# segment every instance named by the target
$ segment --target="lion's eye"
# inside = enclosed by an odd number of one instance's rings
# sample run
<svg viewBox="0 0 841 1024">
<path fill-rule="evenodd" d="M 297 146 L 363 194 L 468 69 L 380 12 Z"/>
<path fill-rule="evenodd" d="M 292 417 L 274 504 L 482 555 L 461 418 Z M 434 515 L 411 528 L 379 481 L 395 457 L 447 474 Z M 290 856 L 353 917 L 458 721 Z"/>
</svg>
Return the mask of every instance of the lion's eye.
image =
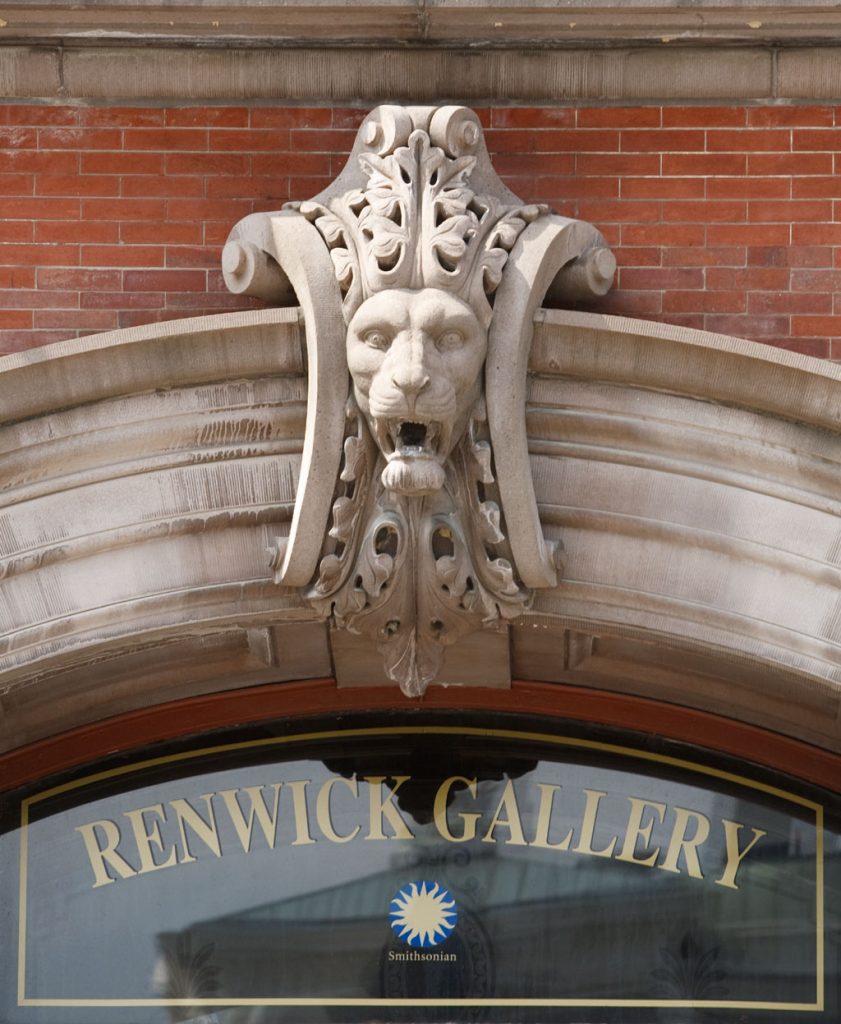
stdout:
<svg viewBox="0 0 841 1024">
<path fill-rule="evenodd" d="M 455 330 L 451 330 L 445 332 L 438 337 L 436 344 L 439 350 L 443 350 L 455 348 L 461 345 L 463 341 L 463 337 L 460 331 Z"/>
<path fill-rule="evenodd" d="M 390 344 L 390 339 L 382 330 L 372 329 L 365 333 L 362 340 L 371 347 L 382 350 L 386 350 Z"/>
</svg>

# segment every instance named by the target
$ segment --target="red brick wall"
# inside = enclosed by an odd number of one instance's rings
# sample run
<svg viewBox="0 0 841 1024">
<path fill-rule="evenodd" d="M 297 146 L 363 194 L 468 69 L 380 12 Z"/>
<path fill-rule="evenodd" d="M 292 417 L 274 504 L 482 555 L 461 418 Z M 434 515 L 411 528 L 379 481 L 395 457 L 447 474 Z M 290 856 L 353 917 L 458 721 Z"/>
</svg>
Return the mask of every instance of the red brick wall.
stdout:
<svg viewBox="0 0 841 1024">
<path fill-rule="evenodd" d="M 620 267 L 615 291 L 590 309 L 677 323 L 779 345 L 822 357 L 841 358 L 841 180 L 841 115 L 834 106 L 503 108 L 481 111 L 496 170 L 524 200 L 549 202 L 558 212 L 594 222 L 615 249 Z M 175 108 L 9 105 L 0 107 L 0 354 L 86 334 L 171 318 L 207 314 L 260 304 L 227 294 L 218 267 L 221 246 L 234 222 L 252 211 L 276 209 L 287 200 L 308 198 L 327 184 L 342 167 L 364 110 L 220 106 Z"/>
</svg>

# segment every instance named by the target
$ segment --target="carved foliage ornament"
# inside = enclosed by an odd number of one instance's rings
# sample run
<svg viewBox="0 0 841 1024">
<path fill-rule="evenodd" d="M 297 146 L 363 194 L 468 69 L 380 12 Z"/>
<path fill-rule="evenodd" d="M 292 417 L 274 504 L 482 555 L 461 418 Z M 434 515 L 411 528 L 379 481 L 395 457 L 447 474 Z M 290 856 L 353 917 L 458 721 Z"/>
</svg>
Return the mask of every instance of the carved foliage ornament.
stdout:
<svg viewBox="0 0 841 1024">
<path fill-rule="evenodd" d="M 228 287 L 276 301 L 298 298 L 306 327 L 309 370 L 307 425 L 300 483 L 291 531 L 274 553 L 275 581 L 303 588 L 314 609 L 336 626 L 367 636 L 380 649 L 386 673 L 410 696 L 421 695 L 440 672 L 446 648 L 467 633 L 521 615 L 535 588 L 557 585 L 560 546 L 543 539 L 529 467 L 524 418 L 527 361 L 535 312 L 547 293 L 570 300 L 608 291 L 616 264 L 601 235 L 587 223 L 554 216 L 545 206 L 521 204 L 491 169 L 477 116 L 465 107 L 407 108 L 388 106 L 375 109 L 362 124 L 348 164 L 332 186 L 310 201 L 244 219 L 234 229 L 222 255 Z"/>
</svg>

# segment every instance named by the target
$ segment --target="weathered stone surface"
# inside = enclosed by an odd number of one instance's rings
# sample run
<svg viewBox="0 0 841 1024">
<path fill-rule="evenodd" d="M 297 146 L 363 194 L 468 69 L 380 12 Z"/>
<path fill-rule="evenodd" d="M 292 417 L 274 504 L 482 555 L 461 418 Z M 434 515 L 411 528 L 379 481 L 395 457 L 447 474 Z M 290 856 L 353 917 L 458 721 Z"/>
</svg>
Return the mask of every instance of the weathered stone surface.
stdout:
<svg viewBox="0 0 841 1024">
<path fill-rule="evenodd" d="M 540 311 L 527 376 L 528 450 L 543 531 L 566 539 L 567 573 L 510 631 L 512 675 L 633 694 L 713 711 L 841 752 L 841 539 L 838 486 L 841 457 L 841 370 L 827 363 L 729 338 L 619 318 Z M 304 432 L 304 381 L 297 311 L 267 310 L 83 339 L 0 360 L 0 747 L 6 749 L 121 711 L 264 681 L 325 676 L 332 664 L 328 633 L 295 593 L 274 587 L 262 549 L 287 530 Z M 483 643 L 473 655 L 474 678 L 496 669 L 497 649 Z"/>
<path fill-rule="evenodd" d="M 76 43 L 102 39 L 213 42 L 256 40 L 288 45 L 302 41 L 363 44 L 384 40 L 404 43 L 505 46 L 514 43 L 543 46 L 597 41 L 606 44 L 628 41 L 691 41 L 760 44 L 770 41 L 835 39 L 839 31 L 839 13 L 833 0 L 816 0 L 806 3 L 753 0 L 746 4 L 727 0 L 705 0 L 701 3 L 678 0 L 625 0 L 592 4 L 581 0 L 533 0 L 524 4 L 505 0 L 364 0 L 345 5 L 333 0 L 287 0 L 281 4 L 259 0 L 171 0 L 167 3 L 138 0 L 89 0 L 84 5 L 66 0 L 36 3 L 14 0 L 3 7 L 5 37 L 41 42 L 71 40 Z"/>
<path fill-rule="evenodd" d="M 334 182 L 311 200 L 291 203 L 277 213 L 253 213 L 235 225 L 223 251 L 223 272 L 233 291 L 283 302 L 292 288 L 303 306 L 309 366 L 308 415 L 300 482 L 289 537 L 279 541 L 273 566 L 277 584 L 302 587 L 313 607 L 336 628 L 363 635 L 381 652 L 386 673 L 409 696 L 419 696 L 442 672 L 445 653 L 468 634 L 523 613 L 535 588 L 556 586 L 559 547 L 543 538 L 529 469 L 524 416 L 527 365 L 535 312 L 549 289 L 563 302 L 606 293 L 617 264 L 602 235 L 589 223 L 552 215 L 546 206 L 522 203 L 501 181 L 491 166 L 478 115 L 464 106 L 408 107 L 385 105 L 373 110 L 361 125 L 347 163 Z"/>
<path fill-rule="evenodd" d="M 828 100 L 836 102 L 841 94 L 841 54 L 835 46 L 822 46 L 820 47 L 796 48 L 781 51 L 778 58 L 778 78 L 781 95 L 804 101 L 813 101 Z"/>
<path fill-rule="evenodd" d="M 508 626 L 503 626 L 469 634 L 447 649 L 437 684 L 447 686 L 509 689 L 511 680 Z M 336 676 L 341 678 L 344 687 L 363 687 L 380 686 L 394 688 L 394 682 L 386 676 L 380 654 L 366 639 L 343 630 L 333 630 L 331 634 L 331 646 Z"/>
<path fill-rule="evenodd" d="M 435 102 L 445 94 L 466 102 L 555 102 L 597 100 L 604 102 L 705 100 L 716 101 L 796 99 L 805 95 L 802 73 L 790 74 L 791 60 L 780 47 L 706 47 L 669 42 L 636 47 L 516 48 L 370 48 L 361 60 L 359 49 L 318 48 L 308 44 L 287 48 L 246 47 L 180 48 L 157 44 L 109 46 L 97 40 L 97 46 L 43 50 L 21 45 L 0 46 L 0 75 L 6 99 L 26 100 L 171 102 L 174 95 L 184 100 L 241 101 L 248 100 L 377 103 L 385 96 L 396 102 Z M 829 75 L 840 50 L 828 44 L 819 50 Z M 776 59 L 783 58 L 787 74 L 777 75 Z M 799 50 L 801 65 L 811 51 Z"/>
<path fill-rule="evenodd" d="M 104 688 L 112 708 L 125 710 L 188 693 L 275 678 L 288 661 L 294 678 L 308 674 L 297 652 L 255 656 L 252 639 L 276 623 L 302 617 L 301 601 L 268 585 L 266 547 L 287 530 L 296 491 L 306 407 L 306 382 L 297 309 L 228 315 L 149 326 L 38 349 L 0 359 L 0 704 L 4 744 L 12 746 L 90 719 L 91 703 Z M 325 653 L 311 663 L 317 676 L 330 669 Z M 219 635 L 240 636 L 222 655 Z"/>
</svg>

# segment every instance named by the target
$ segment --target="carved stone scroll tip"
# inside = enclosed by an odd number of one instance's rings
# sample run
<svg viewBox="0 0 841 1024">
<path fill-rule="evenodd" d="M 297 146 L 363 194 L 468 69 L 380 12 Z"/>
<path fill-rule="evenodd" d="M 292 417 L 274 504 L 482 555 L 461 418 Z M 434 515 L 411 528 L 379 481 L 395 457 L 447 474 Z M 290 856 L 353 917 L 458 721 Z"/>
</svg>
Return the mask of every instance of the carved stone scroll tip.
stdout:
<svg viewBox="0 0 841 1024">
<path fill-rule="evenodd" d="M 266 552 L 268 560 L 268 565 L 273 573 L 273 582 L 276 584 L 282 584 L 283 580 L 283 568 L 288 546 L 288 537 L 276 538 L 272 546 L 266 548 Z"/>
<path fill-rule="evenodd" d="M 280 304 L 294 300 L 294 293 L 288 278 L 274 258 L 253 242 L 243 239 L 230 239 L 224 246 L 222 254 L 222 271 L 226 286 L 232 293 L 249 295 Z"/>
</svg>

